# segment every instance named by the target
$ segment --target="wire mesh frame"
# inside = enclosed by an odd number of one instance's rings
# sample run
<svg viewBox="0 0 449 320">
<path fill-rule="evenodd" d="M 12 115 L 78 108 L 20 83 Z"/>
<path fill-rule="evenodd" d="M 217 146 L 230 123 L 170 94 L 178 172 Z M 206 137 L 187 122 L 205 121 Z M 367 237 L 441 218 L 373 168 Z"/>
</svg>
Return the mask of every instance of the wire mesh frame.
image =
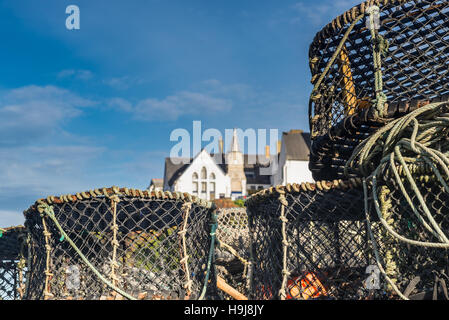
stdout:
<svg viewBox="0 0 449 320">
<path fill-rule="evenodd" d="M 370 275 L 366 273 L 375 265 L 369 243 L 364 208 L 364 200 L 360 179 L 348 181 L 320 182 L 316 184 L 289 185 L 263 190 L 246 201 L 249 217 L 249 227 L 252 245 L 252 256 L 253 272 L 250 298 L 255 299 L 347 299 L 386 298 L 385 292 L 372 289 L 366 281 Z M 373 216 L 374 226 L 378 225 Z"/>
<path fill-rule="evenodd" d="M 414 100 L 402 102 L 394 105 L 389 104 L 389 112 L 391 119 L 370 119 L 370 110 L 362 110 L 348 116 L 331 128 L 326 135 L 317 137 L 312 141 L 311 145 L 309 165 L 313 178 L 318 181 L 326 180 L 356 178 L 361 174 L 349 167 L 345 174 L 345 165 L 352 155 L 355 148 L 362 142 L 391 120 L 399 117 L 407 112 L 413 111 L 430 103 L 444 102 L 449 100 L 449 95 L 444 95 L 437 99 L 433 99 L 429 101 Z"/>
<path fill-rule="evenodd" d="M 324 27 L 315 37 L 310 47 L 309 54 L 312 83 L 315 84 L 336 51 L 345 33 L 360 14 L 366 14 L 369 6 L 376 5 L 380 7 L 380 24 L 379 35 L 388 41 L 382 63 L 383 92 L 386 96 L 389 105 L 385 117 L 395 116 L 394 109 L 401 104 L 400 112 L 406 112 L 412 107 L 404 102 L 415 100 L 424 101 L 434 100 L 449 93 L 449 73 L 446 62 L 449 57 L 449 2 L 442 0 L 416 0 L 410 1 L 388 0 L 386 1 L 367 1 L 349 10 Z M 312 142 L 315 138 L 329 134 L 331 128 L 348 116 L 366 108 L 373 109 L 370 102 L 376 98 L 373 59 L 373 46 L 370 31 L 364 18 L 356 22 L 343 47 L 318 88 L 311 96 L 309 107 L 309 116 Z"/>
<path fill-rule="evenodd" d="M 152 192 L 113 187 L 74 195 L 41 199 L 25 212 L 26 225 L 30 231 L 31 238 L 29 266 L 30 270 L 27 281 L 26 299 L 61 299 L 110 300 L 124 298 L 95 274 L 94 269 L 116 287 L 137 299 L 198 299 L 206 285 L 206 297 L 213 295 L 216 290 L 214 260 L 211 264 L 208 283 L 205 283 L 211 239 L 211 224 L 213 220 L 214 205 L 187 194 L 164 192 Z M 89 262 L 90 267 L 63 236 L 55 222 L 38 209 L 43 204 L 51 206 L 57 222 Z"/>
<path fill-rule="evenodd" d="M 216 249 L 216 263 L 217 275 L 221 277 L 230 285 L 241 293 L 247 295 L 250 273 L 250 241 L 246 208 L 242 207 L 236 207 L 234 208 L 223 208 L 217 210 L 218 227 L 216 232 L 219 245 Z M 231 299 L 231 296 L 225 295 L 226 299 Z"/>
<path fill-rule="evenodd" d="M 25 230 L 23 226 L 17 226 L 3 229 L 0 239 L 0 300 L 19 300 L 23 297 L 24 291 L 26 268 L 25 261 L 27 255 L 25 241 Z"/>
<path fill-rule="evenodd" d="M 312 143 L 310 152 L 309 167 L 312 173 L 313 178 L 317 181 L 328 180 L 354 178 L 358 176 L 357 172 L 350 168 L 346 174 L 344 170 L 346 163 L 350 158 L 354 150 L 363 140 L 367 138 L 379 128 L 384 125 L 384 122 L 378 121 L 372 121 L 368 120 L 366 111 L 351 115 L 345 118 L 339 123 L 331 129 L 328 135 L 317 137 Z"/>
<path fill-rule="evenodd" d="M 400 292 L 410 299 L 417 300 L 423 300 L 438 299 L 449 300 L 447 288 L 449 284 L 449 250 L 444 248 L 418 246 L 400 240 L 382 227 L 373 232 L 375 237 L 381 262 L 387 274 L 395 284 Z M 426 243 L 440 241 L 425 228 L 413 211 L 393 174 L 389 169 L 377 177 L 377 184 L 376 188 L 380 212 L 382 216 L 396 233 L 405 238 Z M 418 189 L 436 222 L 445 234 L 449 234 L 449 195 L 432 172 L 425 173 L 421 170 L 413 170 L 412 175 Z M 425 213 L 417 195 L 409 184 L 403 179 L 404 189 L 416 209 L 418 214 L 425 218 Z M 374 205 L 371 201 L 370 211 L 375 212 Z M 386 289 L 392 292 L 392 287 L 387 284 Z"/>
</svg>

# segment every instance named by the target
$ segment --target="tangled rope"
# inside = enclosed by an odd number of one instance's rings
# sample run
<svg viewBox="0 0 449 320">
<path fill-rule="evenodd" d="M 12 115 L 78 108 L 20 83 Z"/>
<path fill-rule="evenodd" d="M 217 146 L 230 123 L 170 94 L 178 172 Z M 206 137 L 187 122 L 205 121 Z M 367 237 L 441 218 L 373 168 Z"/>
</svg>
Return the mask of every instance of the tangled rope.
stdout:
<svg viewBox="0 0 449 320">
<path fill-rule="evenodd" d="M 381 266 L 377 245 L 372 232 L 368 214 L 367 181 L 371 181 L 372 197 L 376 213 L 383 227 L 393 238 L 410 245 L 439 249 L 449 249 L 449 242 L 448 237 L 437 223 L 422 194 L 418 187 L 413 175 L 426 173 L 427 180 L 431 178 L 441 184 L 444 191 L 449 194 L 448 182 L 449 178 L 449 146 L 448 142 L 449 126 L 449 113 L 448 102 L 439 102 L 427 105 L 389 123 L 360 144 L 355 150 L 345 167 L 345 174 L 350 167 L 358 171 L 364 178 L 365 202 L 365 209 L 369 232 L 379 269 L 396 292 L 401 298 L 408 299 L 399 290 Z M 394 222 L 392 217 L 386 217 L 388 208 L 379 204 L 379 198 L 385 197 L 388 191 L 384 189 L 378 190 L 377 180 L 392 173 L 403 195 L 415 216 L 424 229 L 437 241 L 417 241 L 400 234 L 393 229 Z M 424 215 L 419 212 L 403 184 L 406 180 L 409 184 L 420 204 Z"/>
</svg>

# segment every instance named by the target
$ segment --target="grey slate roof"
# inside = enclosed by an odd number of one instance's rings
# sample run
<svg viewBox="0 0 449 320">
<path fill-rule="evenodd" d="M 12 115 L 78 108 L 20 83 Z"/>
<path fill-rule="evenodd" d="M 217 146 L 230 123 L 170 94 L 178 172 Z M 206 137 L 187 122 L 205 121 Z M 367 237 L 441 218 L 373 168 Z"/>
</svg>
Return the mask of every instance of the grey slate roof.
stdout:
<svg viewBox="0 0 449 320">
<path fill-rule="evenodd" d="M 166 181 L 169 186 L 172 186 L 173 184 L 183 172 L 187 169 L 190 164 L 192 160 L 192 158 L 189 159 L 185 158 L 174 158 L 175 162 L 174 164 L 171 159 L 172 158 L 167 157 L 165 160 L 164 178 L 164 182 Z M 190 162 L 186 163 L 187 164 L 182 163 L 182 160 L 187 160 Z"/>
<path fill-rule="evenodd" d="M 308 161 L 310 153 L 310 133 L 306 133 L 301 130 L 291 130 L 288 132 L 283 132 L 283 143 L 285 144 L 286 160 L 293 160 Z"/>
</svg>

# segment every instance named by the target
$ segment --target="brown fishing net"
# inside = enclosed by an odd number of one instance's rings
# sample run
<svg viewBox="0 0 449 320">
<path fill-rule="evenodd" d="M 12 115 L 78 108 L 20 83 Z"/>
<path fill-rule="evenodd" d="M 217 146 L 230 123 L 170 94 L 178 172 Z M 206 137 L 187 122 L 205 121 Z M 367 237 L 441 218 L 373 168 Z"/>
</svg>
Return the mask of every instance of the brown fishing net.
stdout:
<svg viewBox="0 0 449 320">
<path fill-rule="evenodd" d="M 218 244 L 216 251 L 216 263 L 217 275 L 221 277 L 231 286 L 242 294 L 247 295 L 251 269 L 250 260 L 250 241 L 246 208 L 239 207 L 233 208 L 224 208 L 217 210 L 218 227 L 216 233 Z M 225 295 L 225 299 L 230 299 L 229 295 Z"/>
<path fill-rule="evenodd" d="M 22 298 L 24 294 L 24 283 L 26 268 L 26 261 L 27 253 L 25 228 L 22 226 L 17 226 L 4 229 L 0 229 L 0 300 L 17 300 Z"/>
<path fill-rule="evenodd" d="M 215 271 L 211 243 L 216 225 L 213 214 L 214 209 L 212 204 L 186 194 L 164 192 L 152 192 L 114 187 L 55 198 L 51 197 L 40 200 L 25 212 L 26 226 L 31 233 L 30 257 L 26 299 L 69 299 L 104 300 L 129 298 L 142 299 L 200 299 L 212 297 L 216 291 Z"/>
<path fill-rule="evenodd" d="M 375 263 L 369 242 L 363 207 L 364 197 L 360 180 L 345 181 L 295 184 L 268 189 L 258 193 L 247 200 L 254 272 L 250 298 L 257 299 L 363 299 L 372 297 L 387 298 L 387 293 L 381 290 L 374 290 L 367 282 Z M 374 228 L 378 225 L 373 216 Z"/>
</svg>

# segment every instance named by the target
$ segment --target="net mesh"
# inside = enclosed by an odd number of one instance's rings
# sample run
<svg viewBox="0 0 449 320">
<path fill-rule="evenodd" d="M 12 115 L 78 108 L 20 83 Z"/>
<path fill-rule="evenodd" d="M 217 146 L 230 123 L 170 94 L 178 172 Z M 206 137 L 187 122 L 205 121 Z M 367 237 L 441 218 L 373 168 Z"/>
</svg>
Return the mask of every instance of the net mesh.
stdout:
<svg viewBox="0 0 449 320">
<path fill-rule="evenodd" d="M 250 242 L 248 224 L 248 219 L 245 207 L 236 207 L 234 208 L 223 208 L 218 210 L 217 215 L 218 220 L 217 239 L 219 242 L 219 247 L 216 248 L 216 261 L 217 275 L 224 279 L 227 283 L 242 294 L 247 295 L 249 279 L 250 265 Z M 225 299 L 231 299 L 231 297 L 225 294 Z"/>
<path fill-rule="evenodd" d="M 23 226 L 18 226 L 5 229 L 2 229 L 2 235 L 0 238 L 0 300 L 18 300 L 22 298 L 24 293 L 24 282 L 26 269 L 25 260 L 27 255 L 25 243 L 25 230 Z"/>
<path fill-rule="evenodd" d="M 51 197 L 39 201 L 25 212 L 26 224 L 31 234 L 31 246 L 32 256 L 27 284 L 27 299 L 69 299 L 106 300 L 124 298 L 99 278 L 70 243 L 67 238 L 71 239 L 93 268 L 117 288 L 138 299 L 198 299 L 205 283 L 211 239 L 212 208 L 210 204 L 187 194 L 153 193 L 131 189 L 113 188 L 57 198 Z M 50 205 L 54 212 L 54 217 L 68 237 L 63 237 L 55 222 L 42 212 L 39 207 L 42 203 Z M 212 265 L 207 286 L 207 296 L 212 295 L 216 285 L 214 266 Z"/>
<path fill-rule="evenodd" d="M 376 127 L 381 126 L 384 122 L 414 110 L 430 102 L 448 100 L 449 88 L 449 73 L 446 62 L 449 56 L 449 2 L 442 0 L 416 0 L 410 1 L 389 0 L 385 1 L 367 1 L 353 8 L 335 19 L 316 35 L 309 49 L 310 66 L 314 88 L 309 105 L 309 117 L 312 143 L 311 150 L 311 168 L 316 180 L 341 178 L 341 171 L 337 170 L 348 153 Z M 379 20 L 373 24 L 369 22 L 369 8 L 372 4 L 380 7 Z M 346 134 L 340 130 L 348 120 L 357 123 L 356 129 Z M 374 63 L 375 52 L 379 52 L 379 65 Z M 323 172 L 323 168 L 331 168 L 330 172 Z M 385 99 L 385 103 L 379 100 L 380 95 Z M 371 33 L 375 29 L 375 38 Z"/>
<path fill-rule="evenodd" d="M 387 274 L 395 284 L 400 292 L 410 299 L 449 299 L 447 288 L 449 277 L 449 254 L 447 248 L 429 247 L 417 245 L 405 241 L 401 241 L 383 228 L 379 228 L 374 234 L 378 247 L 381 262 Z M 378 178 L 376 193 L 378 197 L 379 209 L 381 215 L 396 233 L 407 239 L 424 243 L 437 243 L 439 240 L 437 236 L 428 231 L 417 216 L 426 217 L 422 204 L 409 184 L 404 184 L 405 193 L 401 189 L 396 180 L 388 172 Z M 449 195 L 433 174 L 414 173 L 413 177 L 425 203 L 431 211 L 436 223 L 445 234 L 449 234 Z M 406 198 L 406 194 L 410 196 L 410 200 L 418 212 L 414 213 Z M 388 283 L 385 288 L 392 290 Z M 372 205 L 371 211 L 375 210 Z"/>
<path fill-rule="evenodd" d="M 378 290 L 375 293 L 365 280 L 371 275 L 367 273 L 374 262 L 369 242 L 365 220 L 363 192 L 359 180 L 343 181 L 296 184 L 268 189 L 253 196 L 247 201 L 254 271 L 250 296 L 254 299 L 349 299 L 386 298 L 386 293 Z M 373 226 L 377 226 L 375 218 Z"/>
</svg>

